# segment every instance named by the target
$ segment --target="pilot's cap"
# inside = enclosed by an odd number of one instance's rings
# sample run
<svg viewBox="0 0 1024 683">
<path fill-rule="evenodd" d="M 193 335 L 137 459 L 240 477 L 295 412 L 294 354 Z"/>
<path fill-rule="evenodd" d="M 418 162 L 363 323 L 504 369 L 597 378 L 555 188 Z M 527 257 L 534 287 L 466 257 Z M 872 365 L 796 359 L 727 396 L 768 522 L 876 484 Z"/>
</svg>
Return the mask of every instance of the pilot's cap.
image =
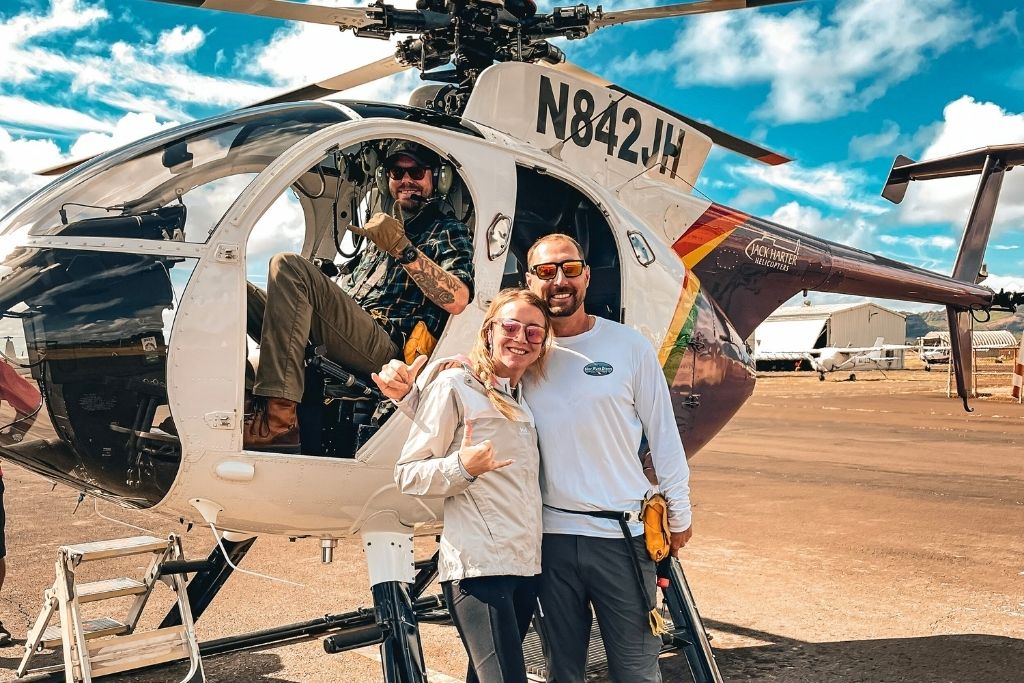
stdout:
<svg viewBox="0 0 1024 683">
<path fill-rule="evenodd" d="M 384 164 L 386 168 L 394 165 L 396 159 L 400 156 L 407 156 L 420 165 L 429 168 L 436 168 L 439 164 L 439 159 L 436 153 L 420 144 L 415 142 L 405 140 L 401 140 L 392 144 L 388 149 Z"/>
</svg>

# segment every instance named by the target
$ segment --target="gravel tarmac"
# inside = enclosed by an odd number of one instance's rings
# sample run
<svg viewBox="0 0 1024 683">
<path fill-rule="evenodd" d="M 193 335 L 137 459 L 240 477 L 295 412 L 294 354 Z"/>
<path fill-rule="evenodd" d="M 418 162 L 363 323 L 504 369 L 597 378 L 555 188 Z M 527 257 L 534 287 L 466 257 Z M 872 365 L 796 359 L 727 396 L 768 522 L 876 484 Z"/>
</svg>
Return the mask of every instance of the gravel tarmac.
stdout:
<svg viewBox="0 0 1024 683">
<path fill-rule="evenodd" d="M 970 415 L 945 394 L 945 372 L 859 372 L 855 383 L 833 375 L 822 383 L 811 373 L 774 373 L 760 378 L 753 396 L 722 433 L 691 462 L 696 536 L 683 553 L 683 566 L 713 640 L 719 667 L 727 681 L 968 683 L 1024 681 L 1024 407 L 1008 401 L 1009 367 L 986 365 L 980 383 L 983 396 Z M 135 524 L 158 536 L 182 532 L 189 558 L 205 557 L 212 543 L 210 531 L 196 527 L 187 532 L 177 522 L 87 499 L 76 510 L 77 494 L 9 464 L 5 469 L 9 574 L 0 596 L 0 618 L 20 640 L 40 610 L 43 590 L 53 582 L 57 545 L 142 534 L 118 522 Z M 242 563 L 242 568 L 300 583 L 301 588 L 250 575 L 235 575 L 197 625 L 203 641 L 370 605 L 365 566 L 357 539 L 340 542 L 333 565 L 320 564 L 319 543 L 262 537 Z M 326 656 L 319 640 L 206 659 L 208 682 L 383 681 L 377 648 Z M 464 680 L 465 656 L 453 627 L 426 623 L 422 629 L 425 658 L 435 683 Z M 179 666 L 112 677 L 104 680 L 159 682 L 180 680 L 185 668 Z M 664 681 L 691 681 L 684 658 L 671 652 L 661 658 Z M 0 681 L 11 681 L 23 649 L 20 642 L 0 650 Z M 162 589 L 152 599 L 142 627 L 157 623 L 170 605 L 170 592 Z M 129 557 L 105 568 L 105 576 L 140 574 L 144 564 Z M 419 539 L 419 554 L 431 554 L 432 539 Z M 112 616 L 127 609 L 126 602 L 106 604 Z"/>
</svg>

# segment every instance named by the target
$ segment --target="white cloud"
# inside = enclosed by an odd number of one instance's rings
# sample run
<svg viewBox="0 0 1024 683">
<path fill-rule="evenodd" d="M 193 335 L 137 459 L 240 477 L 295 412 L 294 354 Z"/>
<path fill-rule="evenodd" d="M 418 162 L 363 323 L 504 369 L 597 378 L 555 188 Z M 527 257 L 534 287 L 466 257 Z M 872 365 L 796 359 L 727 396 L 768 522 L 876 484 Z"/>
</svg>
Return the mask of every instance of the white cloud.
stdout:
<svg viewBox="0 0 1024 683">
<path fill-rule="evenodd" d="M 858 248 L 865 249 L 869 248 L 876 229 L 874 225 L 861 216 L 825 217 L 819 209 L 802 205 L 795 201 L 782 205 L 769 216 L 769 220 L 821 238 Z"/>
<path fill-rule="evenodd" d="M 836 208 L 853 210 L 874 215 L 885 213 L 888 209 L 874 200 L 869 201 L 860 198 L 858 188 L 864 184 L 864 177 L 859 171 L 844 170 L 830 164 L 808 169 L 794 162 L 785 165 L 771 166 L 751 163 L 730 167 L 729 171 L 733 174 L 790 192 L 808 197 Z"/>
<path fill-rule="evenodd" d="M 201 46 L 205 39 L 205 34 L 198 26 L 192 26 L 186 30 L 184 26 L 179 25 L 170 30 L 161 33 L 156 46 L 157 51 L 166 55 L 181 55 L 191 53 Z"/>
<path fill-rule="evenodd" d="M 996 245 L 992 245 L 992 249 L 999 251 L 1004 251 L 1015 250 L 1019 248 L 1019 245 L 1008 245 L 998 244 Z"/>
<path fill-rule="evenodd" d="M 93 31 L 104 26 L 111 15 L 99 5 L 87 5 L 79 0 L 55 0 L 46 12 L 25 11 L 0 23 L 0 85 L 11 85 L 25 92 L 28 87 L 46 89 L 48 105 L 55 109 L 25 113 L 28 101 L 8 100 L 0 108 L 0 121 L 32 127 L 38 132 L 57 130 L 88 130 L 109 132 L 111 124 L 68 108 L 58 109 L 56 104 L 70 95 L 127 112 L 147 112 L 161 117 L 182 120 L 189 105 L 236 107 L 269 97 L 273 90 L 262 84 L 201 74 L 182 62 L 205 41 L 205 34 L 200 28 L 179 26 L 162 33 L 156 39 L 146 38 L 132 44 L 127 37 L 107 46 L 90 37 L 75 36 L 76 32 Z M 49 40 L 59 34 L 61 41 Z"/>
<path fill-rule="evenodd" d="M 283 89 L 290 89 L 317 82 L 394 54 L 397 40 L 383 41 L 361 39 L 348 32 L 343 33 L 332 27 L 312 24 L 297 24 L 276 32 L 269 42 L 242 51 L 238 61 L 244 73 L 254 76 L 268 76 Z M 413 89 L 423 84 L 415 69 L 404 73 L 357 87 L 344 92 L 340 96 L 353 99 L 405 102 Z M 345 59 L 333 60 L 309 59 L 311 54 L 343 55 Z M 335 2 L 322 4 L 353 4 Z"/>
<path fill-rule="evenodd" d="M 178 122 L 173 121 L 161 123 L 157 121 L 154 115 L 146 113 L 128 113 L 116 122 L 109 134 L 105 133 L 91 132 L 83 134 L 72 146 L 69 155 L 72 159 L 95 155 L 127 144 L 159 131 L 177 126 Z"/>
<path fill-rule="evenodd" d="M 1011 113 L 994 103 L 977 101 L 966 95 L 944 107 L 942 124 L 932 128 L 935 132 L 920 159 L 930 159 L 992 145 L 1024 142 L 1024 113 Z M 913 224 L 945 223 L 960 226 L 965 224 L 978 183 L 976 176 L 911 183 L 906 198 L 899 208 L 899 220 Z M 1024 233 L 1024 175 L 1016 170 L 1005 174 L 993 228 L 993 234 L 1013 230 Z"/>
<path fill-rule="evenodd" d="M 21 97 L 0 95 L 0 122 L 29 127 L 35 130 L 52 131 L 109 131 L 114 127 L 112 123 L 66 107 L 44 104 Z"/>
<path fill-rule="evenodd" d="M 954 248 L 957 244 L 956 240 L 948 236 L 936 235 L 926 237 L 910 236 L 881 235 L 878 240 L 884 244 L 893 246 L 898 245 L 908 246 L 919 250 L 927 248 L 934 248 L 942 250 L 948 250 Z"/>
<path fill-rule="evenodd" d="M 57 164 L 62 159 L 59 147 L 52 140 L 32 140 L 13 137 L 4 128 L 0 128 L 0 216 L 5 214 L 18 203 L 51 180 L 33 175 L 31 170 Z"/>
<path fill-rule="evenodd" d="M 747 207 L 755 207 L 761 205 L 775 202 L 776 198 L 775 194 L 770 188 L 764 187 L 747 187 L 739 192 L 730 203 L 734 207 L 746 210 Z"/>
<path fill-rule="evenodd" d="M 900 126 L 896 123 L 887 119 L 883 125 L 882 129 L 879 133 L 854 136 L 849 143 L 849 152 L 851 157 L 857 160 L 867 160 L 891 154 L 896 142 L 900 137 Z"/>
<path fill-rule="evenodd" d="M 862 110 L 892 87 L 922 69 L 929 59 L 972 37 L 976 20 L 957 6 L 956 0 L 842 0 L 825 20 L 818 6 L 799 7 L 785 14 L 743 11 L 709 14 L 691 18 L 668 50 L 629 54 L 608 70 L 620 74 L 673 71 L 680 86 L 705 85 L 729 87 L 765 83 L 771 88 L 759 114 L 779 122 L 819 121 L 835 117 L 852 110 Z"/>
<path fill-rule="evenodd" d="M 43 50 L 26 48 L 25 44 L 33 39 L 55 33 L 70 33 L 96 25 L 110 16 L 102 6 L 85 4 L 79 0 L 52 0 L 49 10 L 45 15 L 29 10 L 0 23 L 0 72 L 3 76 L 2 80 L 16 83 L 32 81 L 41 73 L 52 71 L 70 73 L 69 61 Z"/>
<path fill-rule="evenodd" d="M 995 275 L 990 275 L 982 284 L 992 289 L 997 292 L 1001 290 L 1005 291 L 1020 292 L 1024 292 L 1024 277 L 1005 276 Z"/>
</svg>

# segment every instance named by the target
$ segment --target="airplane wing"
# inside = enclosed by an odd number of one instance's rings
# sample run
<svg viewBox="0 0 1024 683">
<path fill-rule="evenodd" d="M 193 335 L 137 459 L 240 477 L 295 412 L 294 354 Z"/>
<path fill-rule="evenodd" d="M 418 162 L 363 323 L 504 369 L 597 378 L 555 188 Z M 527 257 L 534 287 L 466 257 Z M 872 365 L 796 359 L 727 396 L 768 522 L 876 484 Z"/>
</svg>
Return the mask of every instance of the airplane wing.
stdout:
<svg viewBox="0 0 1024 683">
<path fill-rule="evenodd" d="M 772 351 L 774 352 L 755 353 L 754 357 L 756 361 L 791 361 L 810 359 L 813 357 L 811 353 L 805 352 L 784 352 Z"/>
</svg>

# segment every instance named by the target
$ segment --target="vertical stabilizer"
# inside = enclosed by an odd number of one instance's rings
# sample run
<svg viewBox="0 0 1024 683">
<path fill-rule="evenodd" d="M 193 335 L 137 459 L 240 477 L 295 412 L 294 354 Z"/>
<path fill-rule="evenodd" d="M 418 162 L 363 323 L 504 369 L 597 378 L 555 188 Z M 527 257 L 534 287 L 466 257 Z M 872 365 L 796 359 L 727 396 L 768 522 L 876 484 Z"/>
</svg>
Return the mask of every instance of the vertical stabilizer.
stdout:
<svg viewBox="0 0 1024 683">
<path fill-rule="evenodd" d="M 924 180 L 980 174 L 979 183 L 951 276 L 962 283 L 977 284 L 982 278 L 983 264 L 1005 171 L 1024 163 L 1024 144 L 987 147 L 925 162 L 915 162 L 905 157 L 897 157 L 881 195 L 896 203 L 902 200 L 908 183 L 915 180 Z M 965 409 L 969 411 L 968 399 L 973 382 L 972 332 L 970 310 L 948 305 L 947 314 L 950 329 L 951 361 L 956 378 L 958 394 L 963 400 Z"/>
</svg>

